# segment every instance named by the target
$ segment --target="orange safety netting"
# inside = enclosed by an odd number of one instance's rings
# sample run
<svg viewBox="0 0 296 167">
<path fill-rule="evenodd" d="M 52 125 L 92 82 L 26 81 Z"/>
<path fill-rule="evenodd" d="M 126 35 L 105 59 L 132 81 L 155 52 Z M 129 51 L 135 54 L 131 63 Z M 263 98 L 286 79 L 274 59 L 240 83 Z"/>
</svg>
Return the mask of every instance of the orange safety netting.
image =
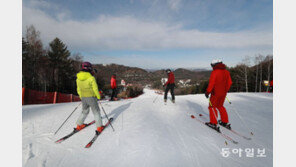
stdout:
<svg viewBox="0 0 296 167">
<path fill-rule="evenodd" d="M 28 89 L 23 88 L 22 93 L 22 103 L 23 105 L 28 104 L 42 104 L 55 103 L 72 102 L 76 101 L 80 101 L 80 100 L 79 96 L 76 96 L 72 94 L 65 94 L 57 92 L 44 92 Z"/>
</svg>

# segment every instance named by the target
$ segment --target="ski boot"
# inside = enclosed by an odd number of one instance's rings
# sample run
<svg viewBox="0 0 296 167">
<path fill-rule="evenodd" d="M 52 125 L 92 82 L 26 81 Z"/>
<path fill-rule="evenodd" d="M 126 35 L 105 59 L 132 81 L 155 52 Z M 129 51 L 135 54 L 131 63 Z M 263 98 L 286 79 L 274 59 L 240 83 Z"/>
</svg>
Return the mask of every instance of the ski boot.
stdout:
<svg viewBox="0 0 296 167">
<path fill-rule="evenodd" d="M 175 100 L 172 100 L 172 103 L 175 103 Z"/>
<path fill-rule="evenodd" d="M 100 126 L 102 127 L 97 127 L 96 133 L 97 135 L 101 133 L 105 127 L 106 126 Z"/>
<path fill-rule="evenodd" d="M 207 122 L 204 124 L 215 130 L 219 133 L 221 133 L 220 128 L 221 127 L 219 127 L 215 124 L 209 123 L 211 122 Z"/>
<path fill-rule="evenodd" d="M 79 131 L 86 127 L 86 124 L 81 124 L 83 125 L 77 125 L 76 129 L 75 127 L 74 130 L 75 131 Z"/>
<path fill-rule="evenodd" d="M 165 104 L 167 101 L 167 99 L 164 99 Z"/>
<path fill-rule="evenodd" d="M 218 120 L 218 123 L 222 126 L 230 130 L 231 130 L 231 126 L 230 125 L 232 124 L 222 122 L 221 120 Z"/>
</svg>

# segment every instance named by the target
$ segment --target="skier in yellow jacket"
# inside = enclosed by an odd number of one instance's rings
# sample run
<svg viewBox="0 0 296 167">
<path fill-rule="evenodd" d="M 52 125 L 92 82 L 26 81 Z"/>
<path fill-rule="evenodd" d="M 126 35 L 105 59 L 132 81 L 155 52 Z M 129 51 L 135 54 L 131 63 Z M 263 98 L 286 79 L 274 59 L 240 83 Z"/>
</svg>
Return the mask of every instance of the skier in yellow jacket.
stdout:
<svg viewBox="0 0 296 167">
<path fill-rule="evenodd" d="M 92 75 L 92 71 L 93 71 L 91 63 L 87 62 L 83 62 L 81 68 L 82 66 L 82 70 L 77 74 L 77 81 L 76 79 L 77 87 L 77 92 L 82 102 L 82 108 L 83 110 L 77 121 L 77 125 L 76 130 L 80 130 L 84 128 L 86 126 L 84 122 L 86 118 L 89 113 L 90 107 L 93 113 L 97 128 L 97 132 L 101 132 L 105 128 L 102 124 L 102 120 L 100 112 L 100 109 L 98 105 L 97 100 L 101 99 L 96 81 L 96 80 Z"/>
</svg>

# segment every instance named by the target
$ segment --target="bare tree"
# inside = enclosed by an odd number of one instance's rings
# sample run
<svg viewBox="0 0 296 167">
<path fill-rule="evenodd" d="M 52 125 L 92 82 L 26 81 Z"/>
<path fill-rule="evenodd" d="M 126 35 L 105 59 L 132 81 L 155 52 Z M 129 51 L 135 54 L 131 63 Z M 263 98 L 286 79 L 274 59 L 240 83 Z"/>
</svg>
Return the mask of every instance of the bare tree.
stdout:
<svg viewBox="0 0 296 167">
<path fill-rule="evenodd" d="M 238 72 L 238 73 L 239 74 L 235 75 L 238 81 L 239 80 L 240 80 L 244 82 L 246 92 L 250 91 L 248 89 L 248 77 L 250 62 L 250 57 L 248 56 L 246 56 L 240 64 L 236 66 L 236 68 Z"/>
<path fill-rule="evenodd" d="M 248 92 L 248 74 L 250 63 L 250 58 L 249 56 L 245 56 L 245 57 L 242 62 L 242 72 L 244 76 L 245 85 L 246 89 L 246 92 Z"/>
<path fill-rule="evenodd" d="M 263 70 L 262 63 L 264 59 L 264 56 L 262 55 L 260 55 L 257 57 L 258 61 L 260 70 L 260 74 L 259 87 L 259 92 L 263 91 L 262 90 L 262 78 Z"/>
<path fill-rule="evenodd" d="M 257 92 L 258 82 L 258 78 L 259 64 L 259 58 L 260 57 L 256 56 L 254 58 L 254 63 L 256 67 L 256 71 L 255 82 L 255 92 Z"/>
<path fill-rule="evenodd" d="M 83 55 L 82 57 L 80 53 L 74 53 L 71 55 L 71 59 L 73 60 L 73 65 L 75 70 L 78 71 L 79 71 L 80 67 L 81 69 L 81 64 L 83 61 Z"/>
<path fill-rule="evenodd" d="M 27 50 L 27 57 L 25 62 L 22 62 L 28 67 L 28 71 L 30 72 L 29 76 L 32 76 L 27 79 L 28 82 L 28 79 L 31 80 L 32 84 L 31 88 L 35 89 L 37 86 L 38 79 L 38 75 L 37 71 L 40 71 L 37 69 L 41 68 L 40 61 L 45 52 L 44 53 L 43 46 L 43 45 L 40 38 L 40 32 L 36 30 L 34 26 L 32 25 L 28 27 L 27 26 L 25 40 L 26 40 L 28 49 Z"/>
</svg>

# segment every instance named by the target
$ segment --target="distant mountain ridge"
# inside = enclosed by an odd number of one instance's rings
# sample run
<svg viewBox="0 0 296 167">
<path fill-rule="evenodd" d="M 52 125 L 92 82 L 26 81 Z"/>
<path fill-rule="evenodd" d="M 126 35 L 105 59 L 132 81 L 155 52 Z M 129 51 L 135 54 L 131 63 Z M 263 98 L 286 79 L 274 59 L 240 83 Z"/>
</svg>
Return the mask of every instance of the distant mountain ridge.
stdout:
<svg viewBox="0 0 296 167">
<path fill-rule="evenodd" d="M 110 79 L 113 73 L 117 75 L 117 80 L 120 82 L 121 79 L 125 80 L 127 83 L 140 84 L 150 84 L 155 81 L 160 79 L 161 78 L 166 78 L 167 76 L 164 69 L 160 70 L 146 70 L 141 68 L 135 67 L 131 67 L 122 65 L 114 64 L 95 64 L 94 67 L 98 70 L 97 77 L 99 77 L 105 81 L 106 83 L 110 83 Z M 183 68 L 179 68 L 175 70 L 173 70 L 176 80 L 186 79 L 190 79 L 194 81 L 208 79 L 210 75 L 211 71 L 210 70 L 206 70 L 202 71 L 202 69 L 198 69 L 201 71 L 190 70 Z"/>
</svg>

